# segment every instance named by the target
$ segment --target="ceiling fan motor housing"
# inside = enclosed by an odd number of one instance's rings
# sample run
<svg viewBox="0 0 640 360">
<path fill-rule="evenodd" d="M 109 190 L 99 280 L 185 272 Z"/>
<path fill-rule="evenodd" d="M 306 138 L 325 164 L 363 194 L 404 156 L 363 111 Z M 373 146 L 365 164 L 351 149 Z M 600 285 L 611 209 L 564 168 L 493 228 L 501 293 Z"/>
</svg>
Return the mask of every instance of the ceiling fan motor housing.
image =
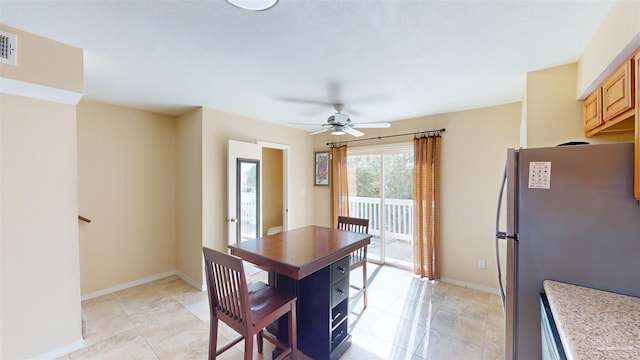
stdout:
<svg viewBox="0 0 640 360">
<path fill-rule="evenodd" d="M 340 113 L 337 113 L 328 117 L 328 123 L 333 124 L 335 123 L 340 124 L 345 124 L 349 122 L 350 122 L 350 120 L 348 116 L 344 114 Z"/>
</svg>

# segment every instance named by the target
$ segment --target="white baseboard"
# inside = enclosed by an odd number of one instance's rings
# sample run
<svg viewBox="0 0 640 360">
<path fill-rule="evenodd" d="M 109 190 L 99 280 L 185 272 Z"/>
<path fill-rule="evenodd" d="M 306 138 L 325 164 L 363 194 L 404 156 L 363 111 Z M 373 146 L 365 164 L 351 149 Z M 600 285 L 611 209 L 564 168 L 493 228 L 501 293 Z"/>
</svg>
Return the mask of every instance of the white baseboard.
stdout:
<svg viewBox="0 0 640 360">
<path fill-rule="evenodd" d="M 35 357 L 32 359 L 41 360 L 56 359 L 63 356 L 71 353 L 82 348 L 84 345 L 82 338 L 69 344 L 65 346 L 48 352 Z"/>
<path fill-rule="evenodd" d="M 197 289 L 199 289 L 202 291 L 206 291 L 207 289 L 206 282 L 201 283 L 193 279 L 180 271 L 176 270 L 176 275 L 189 284 Z"/>
<path fill-rule="evenodd" d="M 109 294 L 126 289 L 147 283 L 170 276 L 178 274 L 176 270 L 173 270 L 166 272 L 135 280 L 130 282 L 118 285 L 94 292 L 88 294 L 82 295 L 81 300 L 83 301 Z"/>
<path fill-rule="evenodd" d="M 440 280 L 446 283 L 447 283 L 463 287 L 467 287 L 471 289 L 497 295 L 500 295 L 499 290 L 497 289 L 484 286 L 476 284 L 470 283 L 449 278 L 441 278 Z"/>
</svg>

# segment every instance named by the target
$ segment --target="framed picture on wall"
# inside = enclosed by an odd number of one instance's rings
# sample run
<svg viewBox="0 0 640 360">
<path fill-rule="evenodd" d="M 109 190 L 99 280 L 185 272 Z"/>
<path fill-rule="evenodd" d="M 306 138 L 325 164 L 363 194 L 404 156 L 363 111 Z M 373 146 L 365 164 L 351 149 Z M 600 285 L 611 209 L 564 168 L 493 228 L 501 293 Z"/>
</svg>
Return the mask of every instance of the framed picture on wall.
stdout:
<svg viewBox="0 0 640 360">
<path fill-rule="evenodd" d="M 314 181 L 314 185 L 319 186 L 329 186 L 329 152 L 315 152 Z"/>
</svg>

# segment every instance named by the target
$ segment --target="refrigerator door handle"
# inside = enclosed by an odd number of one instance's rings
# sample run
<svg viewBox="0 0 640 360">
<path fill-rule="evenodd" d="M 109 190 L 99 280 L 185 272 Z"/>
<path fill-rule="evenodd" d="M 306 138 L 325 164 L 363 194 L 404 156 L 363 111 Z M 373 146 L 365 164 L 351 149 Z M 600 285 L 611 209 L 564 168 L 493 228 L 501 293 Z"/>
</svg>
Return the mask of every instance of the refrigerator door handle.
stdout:
<svg viewBox="0 0 640 360">
<path fill-rule="evenodd" d="M 500 291 L 500 294 L 503 306 L 503 310 L 506 310 L 506 299 L 504 287 L 502 280 L 502 271 L 501 266 L 499 244 L 499 240 L 504 239 L 515 239 L 515 236 L 507 234 L 507 232 L 503 232 L 499 230 L 500 223 L 501 207 L 503 199 L 504 191 L 506 185 L 507 175 L 507 167 L 505 163 L 505 167 L 501 183 L 500 188 L 498 199 L 496 217 L 496 226 L 495 249 L 497 269 L 497 274 Z"/>
<path fill-rule="evenodd" d="M 499 239 L 505 240 L 508 239 L 518 240 L 517 235 L 518 234 L 508 234 L 507 232 L 503 232 L 499 231 L 496 233 L 496 237 Z"/>
</svg>

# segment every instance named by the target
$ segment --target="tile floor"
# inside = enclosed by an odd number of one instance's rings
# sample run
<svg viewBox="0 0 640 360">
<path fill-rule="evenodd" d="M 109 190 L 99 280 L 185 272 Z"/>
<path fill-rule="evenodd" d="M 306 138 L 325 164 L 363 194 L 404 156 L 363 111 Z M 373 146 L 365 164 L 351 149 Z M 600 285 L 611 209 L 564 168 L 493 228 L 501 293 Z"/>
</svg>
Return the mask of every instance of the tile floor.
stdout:
<svg viewBox="0 0 640 360">
<path fill-rule="evenodd" d="M 352 346 L 340 359 L 461 359 L 503 359 L 503 312 L 498 296 L 440 282 L 431 282 L 415 278 L 410 272 L 391 267 L 369 264 L 368 308 L 362 312 L 361 298 L 354 301 L 349 320 L 352 336 Z M 83 348 L 61 358 L 66 360 L 85 359 L 206 359 L 208 350 L 208 330 L 209 318 L 207 293 L 199 291 L 175 276 L 82 302 L 88 324 L 88 335 Z M 242 359 L 243 341 L 222 355 L 220 359 Z M 235 333 L 220 321 L 219 344 L 235 337 Z M 265 356 L 255 354 L 254 359 L 270 359 L 273 346 L 265 341 Z M 253 278 L 264 279 L 264 274 L 256 273 Z M 360 279 L 362 275 L 352 274 L 352 280 Z"/>
</svg>

